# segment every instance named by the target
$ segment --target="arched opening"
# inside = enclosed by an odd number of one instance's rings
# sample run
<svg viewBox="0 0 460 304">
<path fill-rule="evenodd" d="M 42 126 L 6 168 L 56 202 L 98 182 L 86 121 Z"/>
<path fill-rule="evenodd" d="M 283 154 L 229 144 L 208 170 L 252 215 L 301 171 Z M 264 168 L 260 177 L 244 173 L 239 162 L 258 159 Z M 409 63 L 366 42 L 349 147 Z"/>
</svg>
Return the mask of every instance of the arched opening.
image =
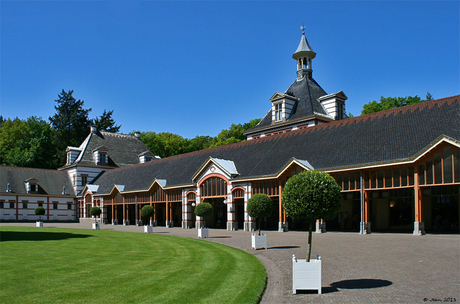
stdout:
<svg viewBox="0 0 460 304">
<path fill-rule="evenodd" d="M 216 176 L 212 176 L 204 180 L 200 185 L 201 201 L 210 203 L 213 207 L 213 215 L 205 219 L 207 227 L 211 228 L 226 229 L 227 225 L 227 207 L 226 203 L 227 195 L 227 181 L 220 177 Z"/>
</svg>

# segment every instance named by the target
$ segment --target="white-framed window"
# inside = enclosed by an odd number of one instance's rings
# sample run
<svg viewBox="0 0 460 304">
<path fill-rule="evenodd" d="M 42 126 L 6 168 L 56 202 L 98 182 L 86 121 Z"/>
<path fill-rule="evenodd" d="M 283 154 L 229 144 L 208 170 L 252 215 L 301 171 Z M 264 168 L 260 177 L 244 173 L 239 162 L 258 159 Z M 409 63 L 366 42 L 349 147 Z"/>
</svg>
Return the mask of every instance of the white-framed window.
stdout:
<svg viewBox="0 0 460 304">
<path fill-rule="evenodd" d="M 280 103 L 275 105 L 275 121 L 281 121 L 282 119 L 282 103 Z"/>
</svg>

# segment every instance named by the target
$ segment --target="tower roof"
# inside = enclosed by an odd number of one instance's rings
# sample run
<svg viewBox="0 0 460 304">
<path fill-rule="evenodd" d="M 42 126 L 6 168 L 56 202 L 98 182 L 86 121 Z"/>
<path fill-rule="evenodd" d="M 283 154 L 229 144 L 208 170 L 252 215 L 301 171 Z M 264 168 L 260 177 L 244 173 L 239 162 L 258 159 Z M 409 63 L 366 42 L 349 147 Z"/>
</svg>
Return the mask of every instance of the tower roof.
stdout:
<svg viewBox="0 0 460 304">
<path fill-rule="evenodd" d="M 304 31 L 302 34 L 302 36 L 299 45 L 297 49 L 293 55 L 292 58 L 296 60 L 301 57 L 308 57 L 312 59 L 315 58 L 316 54 L 309 45 L 306 38 L 305 33 Z"/>
</svg>

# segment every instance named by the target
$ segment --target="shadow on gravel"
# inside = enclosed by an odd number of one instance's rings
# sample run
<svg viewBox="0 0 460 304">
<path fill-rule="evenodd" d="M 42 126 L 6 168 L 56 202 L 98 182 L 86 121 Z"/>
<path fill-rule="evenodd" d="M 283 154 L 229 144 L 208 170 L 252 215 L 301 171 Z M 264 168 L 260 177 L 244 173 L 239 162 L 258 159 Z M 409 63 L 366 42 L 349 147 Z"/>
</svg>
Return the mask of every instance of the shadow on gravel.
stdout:
<svg viewBox="0 0 460 304">
<path fill-rule="evenodd" d="M 384 287 L 389 286 L 393 284 L 391 281 L 378 279 L 353 279 L 351 280 L 345 280 L 337 282 L 330 284 L 331 286 L 332 287 L 340 289 L 367 289 Z"/>
<path fill-rule="evenodd" d="M 340 291 L 339 289 L 367 289 L 384 287 L 392 285 L 392 282 L 387 280 L 373 279 L 354 279 L 350 280 L 345 280 L 337 282 L 331 283 L 330 286 L 322 287 L 322 294 L 332 293 Z M 297 290 L 297 294 L 317 294 L 317 290 Z"/>
<path fill-rule="evenodd" d="M 273 247 L 268 247 L 268 249 L 291 249 L 300 248 L 300 246 L 271 246 Z"/>
<path fill-rule="evenodd" d="M 208 237 L 211 238 L 231 238 L 231 236 L 211 236 L 213 237 Z"/>
</svg>

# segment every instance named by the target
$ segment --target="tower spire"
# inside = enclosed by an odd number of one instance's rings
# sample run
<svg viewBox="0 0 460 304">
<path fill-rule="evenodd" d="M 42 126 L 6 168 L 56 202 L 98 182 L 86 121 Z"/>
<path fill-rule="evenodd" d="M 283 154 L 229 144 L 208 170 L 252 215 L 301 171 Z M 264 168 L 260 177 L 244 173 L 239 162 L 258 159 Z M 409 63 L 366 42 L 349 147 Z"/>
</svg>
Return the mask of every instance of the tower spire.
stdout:
<svg viewBox="0 0 460 304">
<path fill-rule="evenodd" d="M 301 25 L 302 35 L 299 45 L 297 49 L 291 57 L 297 61 L 297 79 L 301 79 L 307 75 L 307 76 L 311 77 L 312 71 L 312 59 L 315 59 L 316 53 L 312 49 L 308 43 L 304 31 L 306 27 Z"/>
</svg>

